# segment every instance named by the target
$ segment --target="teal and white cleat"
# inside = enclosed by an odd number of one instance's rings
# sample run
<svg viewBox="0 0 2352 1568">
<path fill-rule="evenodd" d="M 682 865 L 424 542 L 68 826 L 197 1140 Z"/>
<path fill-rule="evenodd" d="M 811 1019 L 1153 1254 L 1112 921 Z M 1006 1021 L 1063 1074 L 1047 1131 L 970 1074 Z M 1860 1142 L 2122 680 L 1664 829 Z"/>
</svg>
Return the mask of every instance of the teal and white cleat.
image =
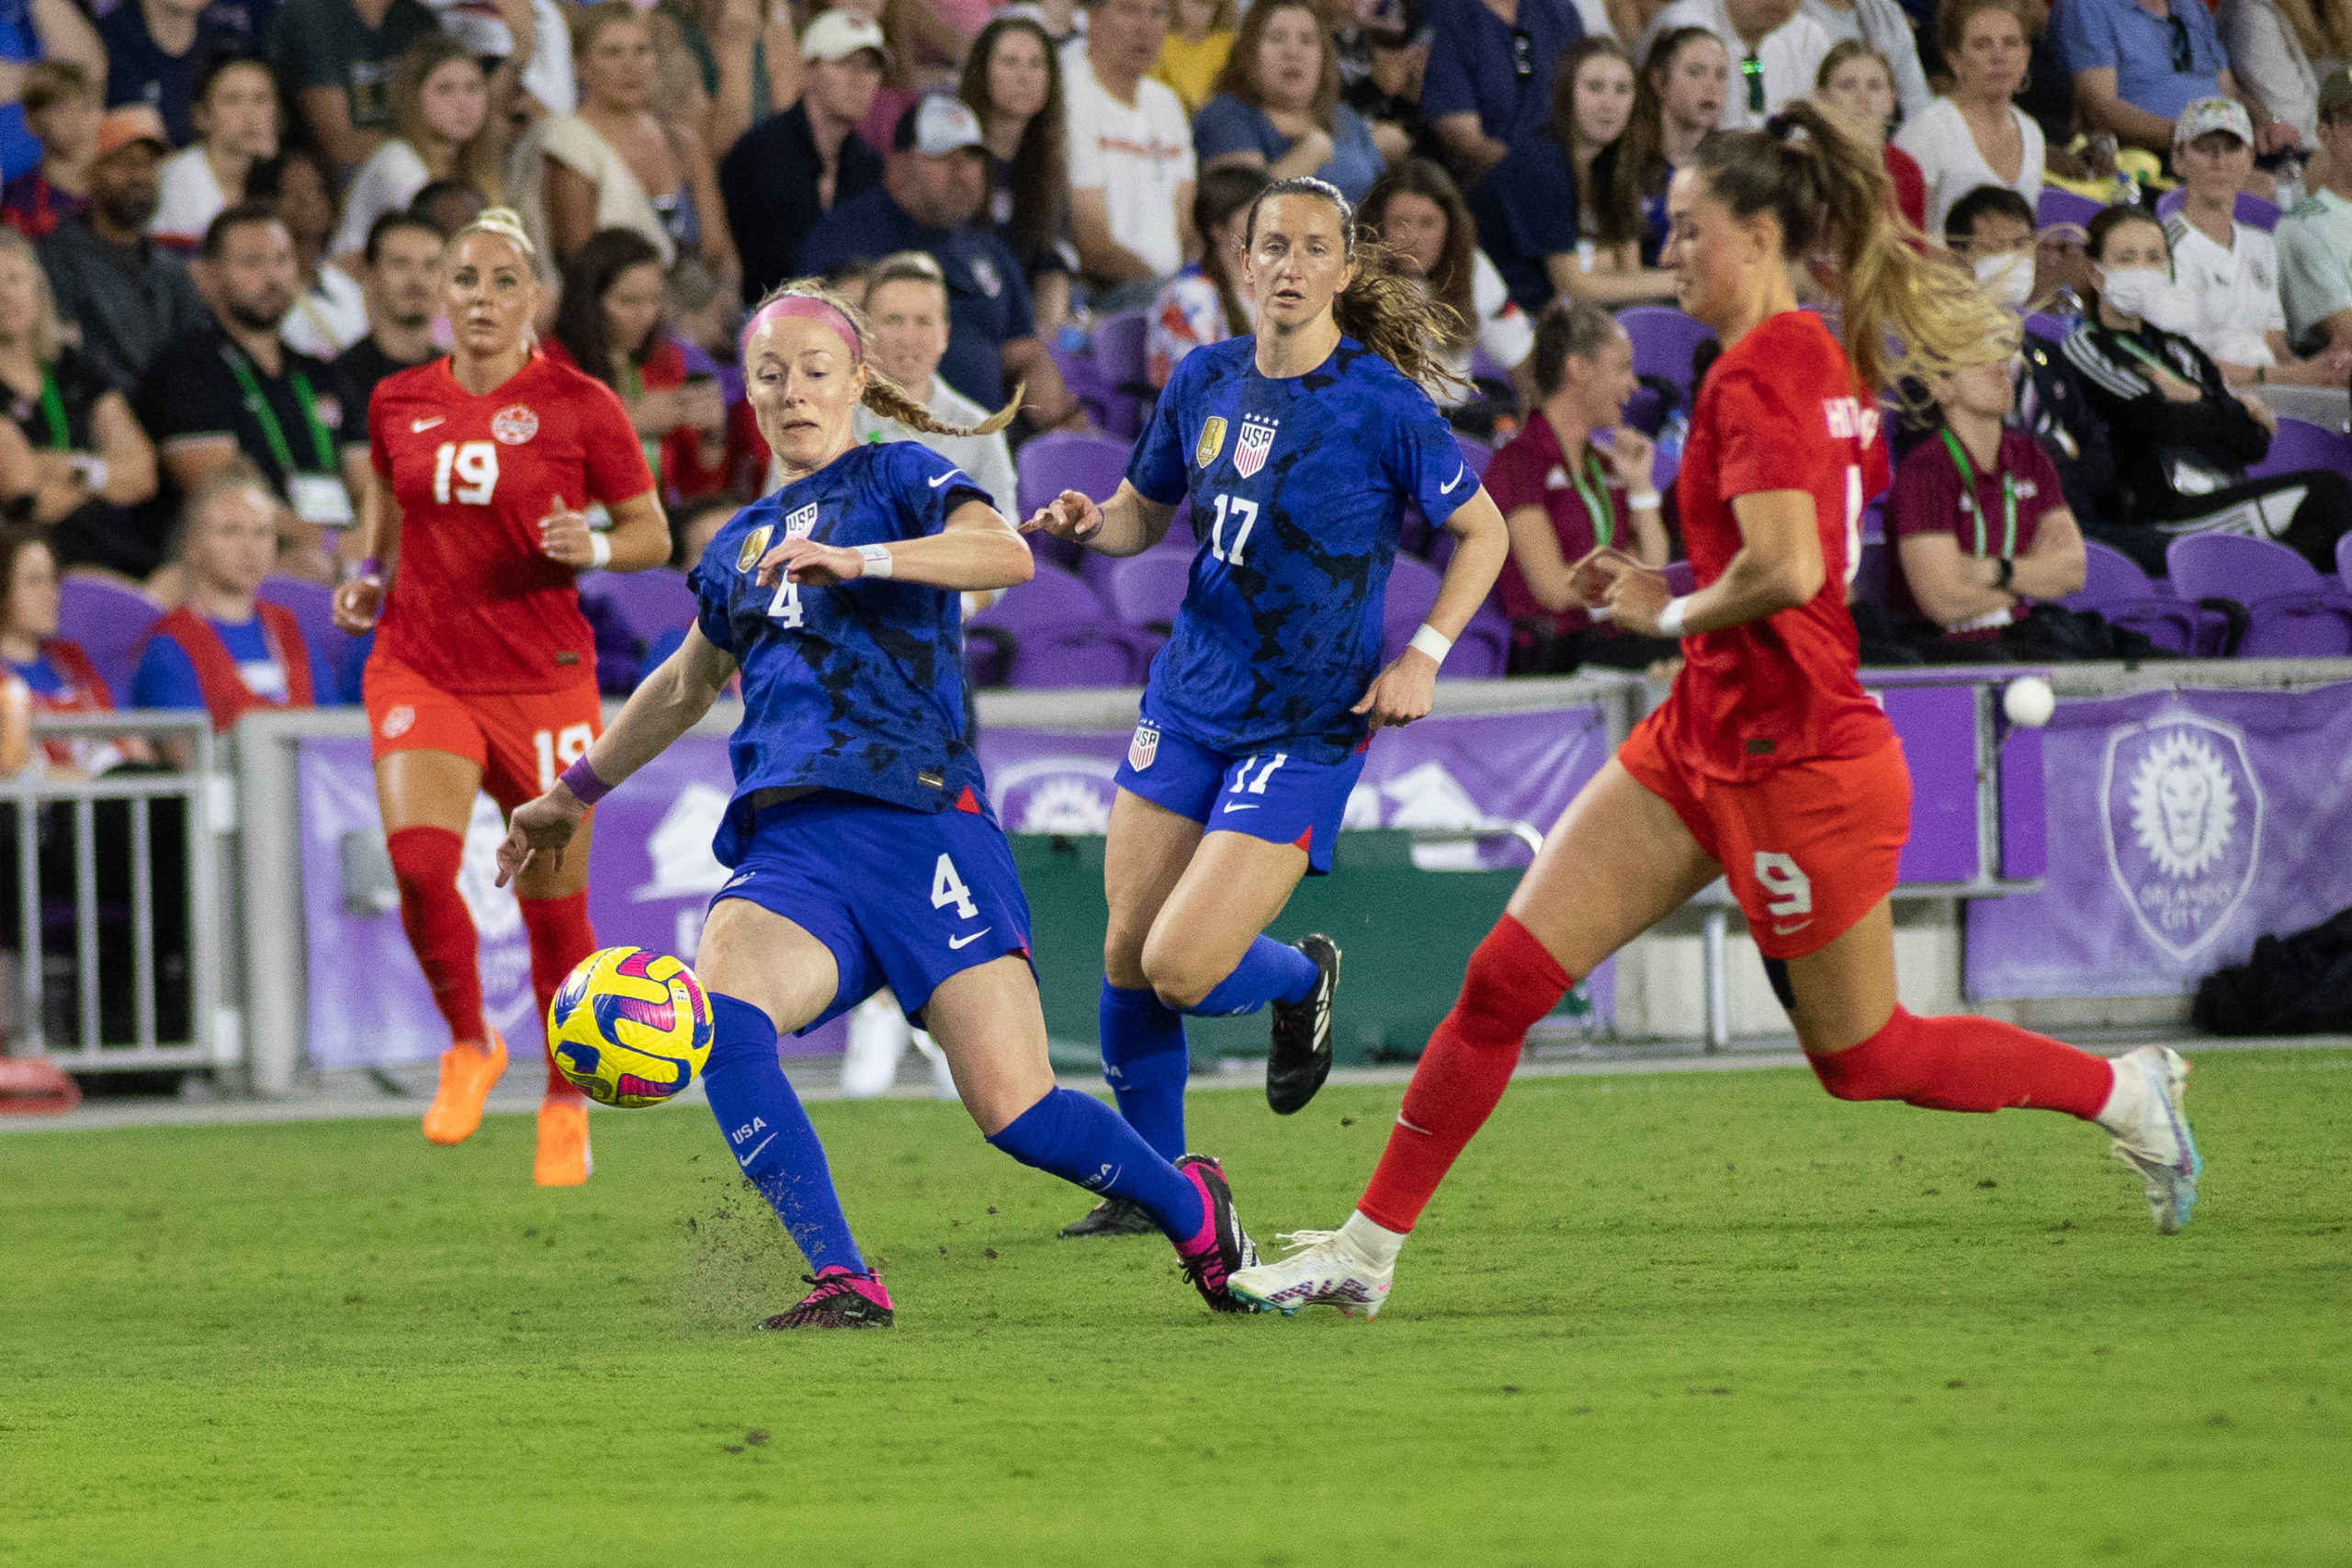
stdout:
<svg viewBox="0 0 2352 1568">
<path fill-rule="evenodd" d="M 1329 1304 L 1350 1315 L 1368 1319 L 1377 1314 L 1387 1298 L 1393 1279 L 1393 1266 L 1380 1267 L 1366 1258 L 1342 1232 L 1309 1230 L 1283 1234 L 1278 1239 L 1293 1243 L 1293 1250 L 1280 1260 L 1260 1263 L 1234 1273 L 1227 1283 L 1229 1293 L 1259 1309 L 1294 1316 L 1306 1305 Z"/>
<path fill-rule="evenodd" d="M 2189 1222 L 2202 1165 L 2184 1110 L 2185 1091 L 2191 1066 L 2172 1048 L 2144 1045 L 2113 1060 L 2116 1075 L 2139 1074 L 2140 1108 L 2134 1125 L 2126 1130 L 2113 1129 L 2112 1154 L 2141 1174 L 2154 1221 L 2160 1234 L 2174 1235 Z"/>
</svg>

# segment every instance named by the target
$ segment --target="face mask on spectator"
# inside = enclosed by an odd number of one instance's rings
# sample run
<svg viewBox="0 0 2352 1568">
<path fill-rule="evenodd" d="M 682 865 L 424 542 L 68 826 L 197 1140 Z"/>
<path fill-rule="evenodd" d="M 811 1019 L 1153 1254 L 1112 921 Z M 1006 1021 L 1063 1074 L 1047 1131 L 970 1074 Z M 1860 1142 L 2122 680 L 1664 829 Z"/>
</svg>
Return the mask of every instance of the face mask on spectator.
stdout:
<svg viewBox="0 0 2352 1568">
<path fill-rule="evenodd" d="M 2034 260 L 2030 252 L 2013 252 L 1980 258 L 1974 264 L 1974 272 L 1980 283 L 2009 310 L 2023 312 L 2031 298 L 2034 282 Z"/>
<path fill-rule="evenodd" d="M 2169 277 L 2160 270 L 2141 268 L 2109 270 L 2101 268 L 2100 290 L 2105 302 L 2116 310 L 2134 317 L 2155 318 L 2163 316 L 2173 288 Z"/>
</svg>

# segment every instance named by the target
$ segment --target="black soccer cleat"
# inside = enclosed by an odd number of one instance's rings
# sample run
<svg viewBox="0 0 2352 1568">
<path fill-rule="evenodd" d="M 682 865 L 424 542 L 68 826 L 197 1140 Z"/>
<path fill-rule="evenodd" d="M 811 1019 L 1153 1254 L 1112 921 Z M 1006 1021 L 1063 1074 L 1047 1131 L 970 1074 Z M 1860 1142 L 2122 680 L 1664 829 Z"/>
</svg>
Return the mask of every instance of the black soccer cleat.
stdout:
<svg viewBox="0 0 2352 1568">
<path fill-rule="evenodd" d="M 1159 1226 L 1141 1204 L 1126 1198 L 1110 1197 L 1103 1200 L 1078 1220 L 1061 1228 L 1058 1233 L 1059 1237 L 1069 1239 L 1088 1237 L 1160 1234 Z"/>
<path fill-rule="evenodd" d="M 1340 950 L 1328 936 L 1314 932 L 1292 945 L 1314 961 L 1321 974 L 1308 998 L 1295 1004 L 1273 1003 L 1266 1097 L 1276 1114 L 1291 1115 L 1309 1103 L 1325 1081 L 1332 1066 L 1330 1022 L 1341 956 Z"/>
<path fill-rule="evenodd" d="M 803 1280 L 816 1288 L 790 1311 L 769 1317 L 757 1325 L 762 1331 L 808 1328 L 878 1328 L 890 1326 L 894 1320 L 893 1303 L 876 1273 L 856 1273 L 834 1265 Z"/>
</svg>

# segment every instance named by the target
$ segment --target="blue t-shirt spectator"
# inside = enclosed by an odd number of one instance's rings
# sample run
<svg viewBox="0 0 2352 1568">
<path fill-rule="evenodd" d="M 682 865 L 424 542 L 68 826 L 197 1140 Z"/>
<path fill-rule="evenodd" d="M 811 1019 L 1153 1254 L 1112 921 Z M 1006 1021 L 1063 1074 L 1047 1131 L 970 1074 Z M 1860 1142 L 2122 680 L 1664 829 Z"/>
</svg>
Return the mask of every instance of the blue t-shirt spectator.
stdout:
<svg viewBox="0 0 2352 1568">
<path fill-rule="evenodd" d="M 176 641 L 160 635 L 149 640 L 130 682 L 130 705 L 135 708 L 204 709 L 208 705 L 193 663 Z M 282 704 L 288 699 L 288 682 L 286 669 L 274 651 L 258 615 L 240 625 L 205 617 L 234 660 L 248 690 L 259 696 Z M 311 690 L 315 705 L 331 705 L 341 693 L 334 672 L 318 649 L 308 649 Z"/>
<path fill-rule="evenodd" d="M 875 262 L 899 251 L 923 251 L 940 263 L 948 288 L 950 340 L 937 372 L 954 389 L 992 410 L 1004 400 L 1002 345 L 1036 335 L 1032 302 L 1021 265 L 992 231 L 969 227 L 951 231 L 920 223 L 895 201 L 886 186 L 878 186 L 835 207 L 819 224 L 803 246 L 798 263 L 803 273 L 820 274 L 850 261 Z"/>
<path fill-rule="evenodd" d="M 142 103 L 158 109 L 175 146 L 184 146 L 196 140 L 191 113 L 195 80 L 208 59 L 222 50 L 249 50 L 249 35 L 216 21 L 209 11 L 198 18 L 194 42 L 185 53 L 175 56 L 164 51 L 153 38 L 140 0 L 123 0 L 95 24 L 107 52 L 107 107 Z"/>
<path fill-rule="evenodd" d="M 1478 232 L 1479 243 L 1503 279 L 1514 302 L 1532 316 L 1550 302 L 1556 293 L 1545 261 L 1550 254 L 1577 252 L 1579 240 L 1579 190 L 1573 165 L 1546 129 L 1522 140 L 1469 191 L 1467 201 Z"/>
<path fill-rule="evenodd" d="M 1263 110 L 1250 106 L 1230 94 L 1221 94 L 1204 106 L 1192 122 L 1196 157 L 1204 167 L 1222 154 L 1255 151 L 1271 164 L 1288 153 L 1295 141 L 1282 134 Z M 1351 202 L 1361 203 L 1385 166 L 1365 120 L 1346 104 L 1338 104 L 1329 131 L 1333 143 L 1333 157 L 1316 170 L 1317 176 L 1339 187 Z"/>
<path fill-rule="evenodd" d="M 11 177 L 39 165 L 42 157 L 41 143 L 29 132 L 20 101 L 0 105 L 0 171 Z M 28 63 L 42 58 L 28 0 L 0 0 L 0 62 Z"/>
<path fill-rule="evenodd" d="M 1518 0 L 1516 25 L 1503 22 L 1482 0 L 1430 0 L 1426 16 L 1433 35 L 1419 102 L 1424 118 L 1432 122 L 1449 113 L 1476 112 L 1485 135 L 1509 146 L 1541 129 L 1549 118 L 1555 65 L 1561 51 L 1585 35 L 1577 9 L 1567 0 Z"/>
<path fill-rule="evenodd" d="M 2115 71 L 2117 95 L 2124 103 L 2170 122 L 2194 99 L 2220 96 L 2218 75 L 2228 62 L 2212 17 L 2200 0 L 2170 0 L 2168 17 L 2153 15 L 2132 0 L 2066 0 L 2054 10 L 2052 26 L 2058 35 L 2059 49 L 2070 73 L 2104 68 Z"/>
</svg>

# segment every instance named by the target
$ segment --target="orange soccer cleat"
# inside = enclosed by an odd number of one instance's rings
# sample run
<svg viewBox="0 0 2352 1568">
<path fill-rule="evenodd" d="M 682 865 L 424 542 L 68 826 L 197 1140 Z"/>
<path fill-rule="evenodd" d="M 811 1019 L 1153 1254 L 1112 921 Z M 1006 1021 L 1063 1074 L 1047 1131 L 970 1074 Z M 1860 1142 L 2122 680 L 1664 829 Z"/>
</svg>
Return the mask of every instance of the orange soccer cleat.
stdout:
<svg viewBox="0 0 2352 1568">
<path fill-rule="evenodd" d="M 534 1168 L 534 1183 L 543 1187 L 584 1185 L 593 1170 L 586 1100 L 579 1096 L 544 1098 L 537 1115 L 537 1144 Z"/>
<path fill-rule="evenodd" d="M 507 1048 L 496 1031 L 489 1029 L 489 1048 L 471 1043 L 458 1043 L 441 1055 L 439 1088 L 422 1122 L 425 1138 L 435 1145 L 453 1145 L 465 1140 L 479 1127 L 487 1094 L 502 1077 L 507 1064 Z"/>
</svg>

